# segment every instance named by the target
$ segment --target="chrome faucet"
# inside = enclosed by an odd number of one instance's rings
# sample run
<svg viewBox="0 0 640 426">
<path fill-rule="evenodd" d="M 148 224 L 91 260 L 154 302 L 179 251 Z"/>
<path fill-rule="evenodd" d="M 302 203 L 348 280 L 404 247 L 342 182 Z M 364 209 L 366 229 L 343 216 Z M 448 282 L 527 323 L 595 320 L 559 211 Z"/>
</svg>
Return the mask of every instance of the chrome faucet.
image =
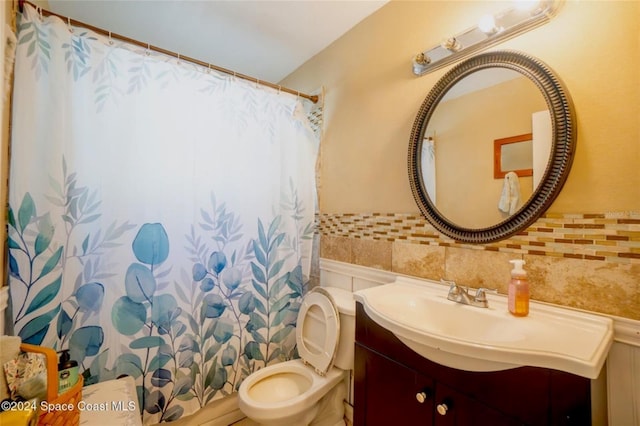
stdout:
<svg viewBox="0 0 640 426">
<path fill-rule="evenodd" d="M 486 292 L 497 293 L 497 290 L 486 289 L 481 287 L 476 290 L 475 296 L 470 296 L 468 287 L 462 287 L 458 285 L 453 281 L 448 281 L 441 278 L 441 283 L 449 285 L 449 290 L 447 299 L 458 303 L 477 307 L 488 308 L 488 301 L 486 297 Z"/>
</svg>

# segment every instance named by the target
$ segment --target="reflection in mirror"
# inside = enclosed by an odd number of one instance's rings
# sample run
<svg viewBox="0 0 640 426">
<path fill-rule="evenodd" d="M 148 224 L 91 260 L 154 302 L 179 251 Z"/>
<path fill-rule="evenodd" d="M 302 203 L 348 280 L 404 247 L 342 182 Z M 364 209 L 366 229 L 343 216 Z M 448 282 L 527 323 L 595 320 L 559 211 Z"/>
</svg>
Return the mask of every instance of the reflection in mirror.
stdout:
<svg viewBox="0 0 640 426">
<path fill-rule="evenodd" d="M 518 177 L 532 176 L 533 172 L 533 148 L 532 133 L 522 135 L 518 135 L 513 137 L 498 139 L 494 140 L 494 179 L 503 178 L 507 172 L 512 171 L 516 173 Z"/>
<path fill-rule="evenodd" d="M 500 150 L 500 166 L 499 173 L 503 174 L 509 171 L 514 171 L 520 176 L 526 176 L 532 174 L 532 165 L 533 161 L 532 146 L 532 140 L 530 139 L 518 142 L 513 142 L 509 144 L 501 145 Z M 531 138 L 530 133 L 527 137 Z"/>
<path fill-rule="evenodd" d="M 459 63 L 438 80 L 420 107 L 411 132 L 408 161 L 411 190 L 421 212 L 437 231 L 457 241 L 475 243 L 485 243 L 502 240 L 524 229 L 535 221 L 555 199 L 567 178 L 574 155 L 576 139 L 573 104 L 563 84 L 547 65 L 535 58 L 516 51 L 497 51 L 482 53 Z M 519 176 L 513 172 L 507 172 L 504 178 L 494 178 L 494 141 L 530 133 L 532 176 Z"/>
<path fill-rule="evenodd" d="M 500 68 L 491 68 L 474 72 L 457 82 L 445 95 L 436 107 L 424 133 L 430 147 L 425 153 L 424 144 L 422 156 L 427 152 L 431 159 L 422 158 L 423 183 L 431 200 L 442 214 L 459 226 L 470 228 L 481 228 L 494 225 L 508 217 L 498 206 L 504 184 L 504 179 L 494 177 L 494 140 L 533 132 L 532 115 L 543 110 L 549 118 L 544 97 L 532 81 L 517 71 Z M 520 176 L 519 207 L 526 202 L 534 190 L 532 176 Z M 548 161 L 549 146 L 544 146 L 547 157 L 539 173 L 543 173 Z M 551 133 L 534 136 L 538 139 L 551 140 Z"/>
</svg>

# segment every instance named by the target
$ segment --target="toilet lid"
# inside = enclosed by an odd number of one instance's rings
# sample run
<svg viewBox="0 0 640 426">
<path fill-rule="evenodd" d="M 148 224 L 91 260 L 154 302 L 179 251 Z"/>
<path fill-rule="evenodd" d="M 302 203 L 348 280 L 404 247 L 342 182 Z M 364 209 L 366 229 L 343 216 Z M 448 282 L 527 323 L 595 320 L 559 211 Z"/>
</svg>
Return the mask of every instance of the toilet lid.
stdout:
<svg viewBox="0 0 640 426">
<path fill-rule="evenodd" d="M 297 317 L 296 334 L 297 349 L 300 356 L 306 363 L 312 365 L 318 374 L 323 375 L 332 367 L 338 344 L 339 334 L 339 314 L 330 294 L 322 288 L 316 287 L 304 297 Z"/>
</svg>

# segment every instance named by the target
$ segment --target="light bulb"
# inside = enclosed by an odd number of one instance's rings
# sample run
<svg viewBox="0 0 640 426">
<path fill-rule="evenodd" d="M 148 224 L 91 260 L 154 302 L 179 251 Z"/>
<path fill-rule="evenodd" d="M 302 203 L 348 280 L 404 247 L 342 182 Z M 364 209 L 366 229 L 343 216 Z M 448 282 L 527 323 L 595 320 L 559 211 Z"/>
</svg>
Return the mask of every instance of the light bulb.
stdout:
<svg viewBox="0 0 640 426">
<path fill-rule="evenodd" d="M 540 10 L 541 2 L 540 0 L 513 0 L 515 3 L 515 7 L 519 10 L 528 11 L 533 12 L 537 10 Z"/>
<path fill-rule="evenodd" d="M 488 14 L 482 16 L 479 21 L 478 23 L 478 27 L 483 33 L 488 34 L 492 34 L 496 32 L 498 30 L 495 24 L 495 20 L 493 16 Z"/>
</svg>

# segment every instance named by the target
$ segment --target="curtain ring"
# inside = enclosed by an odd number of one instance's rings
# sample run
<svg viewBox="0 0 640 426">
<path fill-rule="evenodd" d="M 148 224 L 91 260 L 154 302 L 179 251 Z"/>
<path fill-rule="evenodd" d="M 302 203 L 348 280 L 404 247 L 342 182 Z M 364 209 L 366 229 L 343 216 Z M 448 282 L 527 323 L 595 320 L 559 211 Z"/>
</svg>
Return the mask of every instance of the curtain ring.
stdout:
<svg viewBox="0 0 640 426">
<path fill-rule="evenodd" d="M 108 43 L 109 45 L 113 45 L 114 43 L 112 39 L 112 33 L 110 30 L 108 35 L 109 37 Z"/>
<path fill-rule="evenodd" d="M 147 49 L 145 53 L 146 56 L 149 56 L 151 52 L 150 45 L 150 43 L 147 44 Z"/>
<path fill-rule="evenodd" d="M 209 63 L 208 65 L 207 74 L 210 74 L 211 70 L 211 64 Z"/>
<path fill-rule="evenodd" d="M 74 32 L 74 30 L 71 25 L 71 22 L 70 17 L 67 17 L 67 23 L 69 32 L 72 33 Z"/>
<path fill-rule="evenodd" d="M 278 85 L 278 95 L 282 94 L 281 93 L 281 87 L 282 89 L 281 85 Z"/>
<path fill-rule="evenodd" d="M 260 80 L 256 78 L 256 89 L 258 89 L 260 84 Z"/>
</svg>

